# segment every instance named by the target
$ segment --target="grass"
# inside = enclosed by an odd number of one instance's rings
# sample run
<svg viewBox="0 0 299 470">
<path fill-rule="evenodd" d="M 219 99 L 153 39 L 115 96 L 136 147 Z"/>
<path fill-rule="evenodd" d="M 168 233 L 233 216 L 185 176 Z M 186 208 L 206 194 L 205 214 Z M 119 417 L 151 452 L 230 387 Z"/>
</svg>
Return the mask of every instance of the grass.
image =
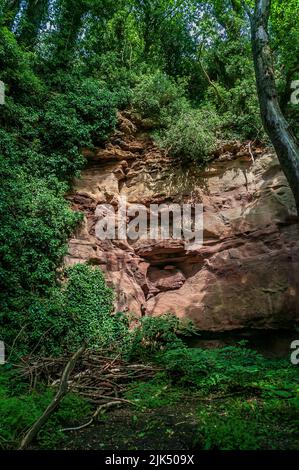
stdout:
<svg viewBox="0 0 299 470">
<path fill-rule="evenodd" d="M 174 348 L 165 348 L 152 356 L 152 362 L 158 364 L 161 370 L 150 380 L 131 383 L 124 397 L 134 403 L 100 415 L 97 421 L 86 429 L 65 434 L 59 430 L 63 425 L 67 426 L 84 422 L 91 411 L 91 406 L 76 395 L 68 395 L 37 438 L 35 448 L 95 449 L 111 449 L 180 450 L 203 449 L 208 450 L 299 449 L 299 369 L 287 360 L 269 360 L 244 347 L 228 347 L 216 350 L 188 349 L 178 342 Z M 3 368 L 0 377 L 0 412 L 1 416 L 0 445 L 4 448 L 14 447 L 22 434 L 32 423 L 52 398 L 54 391 L 41 385 L 37 391 L 28 392 L 24 383 L 17 378 L 14 372 Z"/>
<path fill-rule="evenodd" d="M 27 386 L 14 371 L 2 365 L 0 372 L 0 449 L 6 449 L 17 448 L 22 435 L 28 430 L 52 400 L 54 394 L 54 390 L 41 384 L 37 390 L 29 391 Z M 48 449 L 55 447 L 57 443 L 63 443 L 65 436 L 60 429 L 66 423 L 76 423 L 89 413 L 91 408 L 89 404 L 80 397 L 74 394 L 68 394 L 63 400 L 58 410 L 54 413 L 46 424 L 39 433 L 35 444 L 40 447 Z"/>
</svg>

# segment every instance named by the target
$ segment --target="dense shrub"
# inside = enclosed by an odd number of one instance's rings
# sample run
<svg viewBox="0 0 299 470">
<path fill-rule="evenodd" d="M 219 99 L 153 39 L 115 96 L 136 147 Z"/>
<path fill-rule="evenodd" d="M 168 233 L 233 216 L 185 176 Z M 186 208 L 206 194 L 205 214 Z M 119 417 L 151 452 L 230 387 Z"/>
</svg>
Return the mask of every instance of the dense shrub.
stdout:
<svg viewBox="0 0 299 470">
<path fill-rule="evenodd" d="M 217 138 L 217 131 L 220 127 L 220 118 L 214 110 L 205 108 L 199 109 L 194 109 L 188 107 L 180 113 L 177 118 L 172 120 L 166 129 L 157 136 L 158 141 L 172 156 L 180 161 L 185 163 L 192 162 L 203 165 L 211 158 L 212 152 L 216 150 Z"/>
<path fill-rule="evenodd" d="M 189 320 L 183 321 L 171 314 L 166 314 L 158 317 L 152 317 L 146 316 L 140 318 L 138 323 L 130 335 L 130 346 L 128 350 L 129 358 L 142 357 L 152 357 L 154 353 L 183 346 L 182 338 L 196 333 L 193 323 Z"/>
<path fill-rule="evenodd" d="M 255 88 L 254 76 L 250 75 L 245 78 L 236 81 L 233 87 L 229 88 L 225 88 L 218 84 L 217 88 L 221 98 L 221 102 L 215 102 L 215 96 L 211 88 L 207 93 L 207 102 L 218 104 L 218 114 L 221 121 L 221 137 L 228 140 L 237 139 L 257 139 L 261 140 L 266 139 L 262 125 Z"/>
<path fill-rule="evenodd" d="M 67 351 L 72 351 L 84 344 L 90 348 L 117 348 L 121 351 L 122 343 L 125 342 L 128 331 L 127 319 L 121 314 L 112 315 L 113 303 L 113 291 L 107 287 L 102 272 L 97 268 L 93 268 L 83 264 L 79 264 L 65 271 L 65 279 L 62 284 L 47 291 L 45 297 L 41 296 L 35 300 L 33 299 L 23 320 L 29 326 L 24 331 L 20 340 L 26 343 L 27 349 L 46 354 L 61 354 Z"/>
<path fill-rule="evenodd" d="M 23 328 L 37 332 L 37 328 L 30 326 L 30 313 L 39 304 L 48 304 L 50 316 L 52 300 L 45 300 L 57 287 L 57 269 L 61 264 L 66 251 L 66 242 L 83 216 L 70 210 L 69 204 L 64 197 L 74 177 L 78 175 L 83 166 L 82 147 L 97 145 L 105 140 L 113 129 L 116 121 L 116 110 L 119 100 L 118 94 L 108 90 L 104 82 L 94 78 L 83 77 L 74 70 L 42 76 L 38 71 L 36 54 L 25 51 L 18 43 L 14 34 L 5 28 L 0 28 L 0 52 L 1 64 L 0 79 L 5 81 L 6 89 L 5 105 L 0 106 L 0 175 L 2 182 L 0 194 L 1 225 L 0 232 L 0 278 L 2 290 L 0 294 L 1 308 L 0 318 L 1 338 L 11 345 L 17 336 L 20 352 L 32 347 L 32 339 Z M 45 333 L 41 328 L 40 335 Z"/>
<path fill-rule="evenodd" d="M 66 90 L 68 92 L 55 95 L 46 103 L 45 112 L 42 123 L 43 138 L 47 149 L 56 149 L 60 151 L 76 149 L 80 149 L 84 146 L 91 146 L 102 143 L 107 138 L 109 133 L 116 123 L 116 109 L 117 99 L 116 95 L 109 91 L 103 82 L 92 79 L 87 79 L 77 82 L 76 80 L 72 85 L 71 90 Z"/>
<path fill-rule="evenodd" d="M 11 344 L 16 336 L 24 325 L 24 317 L 31 302 L 48 289 L 48 287 L 56 284 L 56 267 L 61 263 L 66 250 L 66 240 L 70 235 L 81 216 L 77 213 L 71 211 L 68 204 L 63 197 L 66 188 L 53 177 L 52 181 L 32 176 L 6 158 L 0 156 L 0 174 L 3 183 L 1 189 L 0 208 L 2 215 L 0 234 L 0 254 L 1 258 L 0 275 L 0 280 L 2 288 L 0 295 L 1 307 L 0 321 L 1 327 L 1 336 Z"/>
<path fill-rule="evenodd" d="M 215 149 L 217 133 L 221 128 L 222 123 L 214 108 L 211 106 L 198 109 L 194 109 L 187 100 L 183 84 L 178 84 L 162 73 L 159 72 L 154 74 L 141 75 L 139 84 L 135 87 L 132 102 L 133 108 L 140 113 L 142 117 L 151 119 L 153 127 L 159 130 L 152 134 L 160 146 L 166 149 L 170 155 L 184 163 L 189 162 L 195 162 L 202 165 L 209 159 L 211 152 Z"/>
<path fill-rule="evenodd" d="M 217 136 L 217 128 L 220 128 L 220 119 L 214 110 L 206 108 L 196 110 L 189 108 L 184 111 L 171 121 L 166 129 L 158 135 L 158 141 L 163 147 L 167 149 L 170 155 L 183 162 L 193 162 L 203 166 L 208 161 L 212 153 L 216 148 Z"/>
<path fill-rule="evenodd" d="M 6 91 L 8 96 L 12 96 L 20 103 L 29 105 L 42 105 L 47 90 L 43 80 L 35 73 L 34 68 L 36 57 L 32 52 L 25 51 L 20 47 L 14 34 L 6 28 L 0 26 L 0 64 L 1 62 L 0 78 L 6 85 Z"/>
<path fill-rule="evenodd" d="M 208 406 L 205 409 L 201 408 L 198 414 L 199 425 L 198 434 L 199 446 L 206 450 L 253 450 L 260 449 L 262 444 L 262 438 L 265 433 L 265 429 L 261 429 L 260 423 L 250 406 L 239 400 L 234 400 L 231 404 L 231 408 L 227 409 L 227 403 L 225 407 L 218 407 L 217 411 Z"/>
<path fill-rule="evenodd" d="M 186 101 L 184 97 L 184 87 L 177 84 L 165 74 L 160 72 L 157 72 L 153 74 L 145 74 L 140 76 L 139 82 L 134 89 L 132 100 L 132 105 L 134 109 L 140 113 L 142 117 L 152 119 L 154 123 L 157 127 L 165 125 L 171 117 L 179 113 L 182 107 L 186 106 Z"/>
</svg>

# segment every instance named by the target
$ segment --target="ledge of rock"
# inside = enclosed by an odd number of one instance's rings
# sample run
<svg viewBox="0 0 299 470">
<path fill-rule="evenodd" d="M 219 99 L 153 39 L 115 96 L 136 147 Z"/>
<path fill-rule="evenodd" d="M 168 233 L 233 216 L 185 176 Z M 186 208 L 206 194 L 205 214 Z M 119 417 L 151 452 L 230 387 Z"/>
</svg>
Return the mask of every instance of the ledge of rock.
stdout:
<svg viewBox="0 0 299 470">
<path fill-rule="evenodd" d="M 88 262 L 99 266 L 104 271 L 107 281 L 117 292 L 116 310 L 131 311 L 138 315 L 160 315 L 167 312 L 192 319 L 200 329 L 217 331 L 248 327 L 261 328 L 276 328 L 287 327 L 299 319 L 299 224 L 292 195 L 275 154 L 270 150 L 261 146 L 238 142 L 224 145 L 218 150 L 214 160 L 203 170 L 181 168 L 157 147 L 139 123 L 131 119 L 128 113 L 119 114 L 119 128 L 102 150 L 84 151 L 88 164 L 75 184 L 70 199 L 74 210 L 82 211 L 85 215 L 83 223 L 69 243 L 69 252 L 65 262 L 69 264 Z M 204 203 L 204 245 L 196 250 L 187 250 L 182 241 L 169 239 L 162 241 L 140 240 L 133 242 L 122 240 L 98 240 L 95 235 L 99 204 L 117 205 L 120 196 L 126 196 L 128 203 L 141 203 L 148 207 L 152 203 Z"/>
</svg>

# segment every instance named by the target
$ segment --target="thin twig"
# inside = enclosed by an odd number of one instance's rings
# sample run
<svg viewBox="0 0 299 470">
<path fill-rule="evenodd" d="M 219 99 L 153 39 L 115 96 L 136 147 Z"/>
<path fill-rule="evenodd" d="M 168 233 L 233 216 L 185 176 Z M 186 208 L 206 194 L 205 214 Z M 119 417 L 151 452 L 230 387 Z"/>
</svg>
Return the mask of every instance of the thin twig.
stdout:
<svg viewBox="0 0 299 470">
<path fill-rule="evenodd" d="M 11 347 L 10 353 L 8 357 L 7 362 L 9 362 L 11 356 L 14 349 L 14 347 L 16 343 L 16 342 L 20 336 L 27 326 L 27 324 L 25 324 L 20 330 L 19 332 L 14 339 L 14 340 Z"/>
</svg>

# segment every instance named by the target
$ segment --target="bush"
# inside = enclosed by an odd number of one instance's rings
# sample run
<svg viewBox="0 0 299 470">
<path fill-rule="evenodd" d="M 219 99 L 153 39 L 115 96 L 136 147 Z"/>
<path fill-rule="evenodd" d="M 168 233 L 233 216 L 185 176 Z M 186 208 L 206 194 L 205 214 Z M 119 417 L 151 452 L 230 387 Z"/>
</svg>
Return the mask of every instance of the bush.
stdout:
<svg viewBox="0 0 299 470">
<path fill-rule="evenodd" d="M 171 121 L 167 129 L 159 134 L 157 139 L 161 146 L 167 149 L 171 156 L 183 162 L 195 162 L 200 165 L 204 165 L 210 158 L 212 153 L 216 148 L 216 144 L 217 140 L 216 135 L 217 128 L 220 127 L 220 120 L 216 113 L 213 109 L 204 108 L 196 110 L 189 107 L 176 118 Z"/>
<path fill-rule="evenodd" d="M 0 207 L 2 215 L 0 234 L 0 254 L 1 258 L 0 273 L 0 281 L 3 288 L 0 295 L 1 307 L 0 320 L 1 338 L 11 344 L 16 336 L 24 325 L 24 321 L 28 311 L 28 307 L 35 298 L 44 293 L 51 285 L 55 285 L 56 279 L 56 266 L 60 264 L 66 252 L 66 240 L 71 234 L 81 217 L 79 214 L 71 211 L 68 203 L 63 197 L 66 187 L 55 179 L 47 180 L 30 175 L 20 166 L 15 165 L 16 162 L 12 152 L 8 159 L 0 156 L 0 175 L 3 183 L 1 188 Z"/>
<path fill-rule="evenodd" d="M 94 79 L 86 79 L 79 82 L 74 81 L 72 89 L 60 94 L 55 94 L 46 104 L 42 127 L 43 138 L 47 149 L 50 150 L 54 148 L 60 151 L 76 149 L 80 150 L 84 146 L 92 146 L 100 143 L 107 139 L 110 132 L 114 127 L 116 123 L 116 111 L 117 97 L 111 92 L 107 88 L 104 83 Z"/>
<path fill-rule="evenodd" d="M 228 89 L 218 84 L 217 87 L 222 100 L 220 104 L 218 101 L 218 111 L 222 121 L 222 137 L 228 139 L 265 139 L 265 134 L 262 125 L 256 92 L 255 79 L 251 76 L 236 81 L 235 85 Z M 207 94 L 207 101 L 211 103 L 215 101 L 213 92 L 210 89 Z"/>
<path fill-rule="evenodd" d="M 0 64 L 1 62 L 0 78 L 6 85 L 8 95 L 11 95 L 21 103 L 34 104 L 38 106 L 42 104 L 46 94 L 46 88 L 42 80 L 37 75 L 33 69 L 36 61 L 36 56 L 31 52 L 25 52 L 18 43 L 15 34 L 2 26 L 0 28 Z"/>
<path fill-rule="evenodd" d="M 59 355 L 73 351 L 83 344 L 90 348 L 103 348 L 120 351 L 127 346 L 126 340 L 129 335 L 127 318 L 121 314 L 112 314 L 114 296 L 112 290 L 106 286 L 104 276 L 100 270 L 84 264 L 78 264 L 64 272 L 65 278 L 61 286 L 56 286 L 45 290 L 44 294 L 28 296 L 25 300 L 21 297 L 22 306 L 26 305 L 26 311 L 16 309 L 18 304 L 11 305 L 6 314 L 2 314 L 2 324 L 6 324 L 1 338 L 7 342 L 9 356 L 13 353 L 14 360 L 16 355 L 31 353 L 50 355 Z M 14 343 L 14 352 L 8 348 Z M 32 275 L 37 276 L 38 271 L 34 271 Z"/>
<path fill-rule="evenodd" d="M 0 107 L 0 175 L 2 182 L 0 194 L 0 208 L 2 216 L 0 234 L 0 280 L 3 287 L 0 296 L 1 307 L 0 318 L 1 339 L 12 345 L 17 336 L 20 355 L 35 346 L 36 337 L 42 338 L 46 330 L 37 331 L 38 320 L 31 335 L 29 321 L 33 311 L 52 312 L 52 302 L 57 305 L 57 269 L 61 264 L 67 249 L 66 243 L 83 215 L 70 210 L 70 204 L 64 198 L 74 177 L 78 175 L 85 161 L 81 151 L 83 146 L 94 146 L 106 139 L 116 123 L 116 107 L 120 98 L 117 93 L 110 91 L 103 81 L 80 76 L 72 71 L 68 73 L 49 73 L 43 77 L 37 73 L 36 55 L 23 50 L 12 33 L 3 27 L 0 32 L 0 60 L 3 67 L 0 72 L 0 78 L 6 85 L 5 105 Z M 57 335 L 57 347 L 61 352 L 60 339 Z"/>
<path fill-rule="evenodd" d="M 142 117 L 152 119 L 157 127 L 167 124 L 170 117 L 180 112 L 180 110 L 186 103 L 184 96 L 184 88 L 176 83 L 161 72 L 156 72 L 155 74 L 141 75 L 140 80 L 134 90 L 134 94 L 132 100 L 133 109 L 140 113 Z"/>
<path fill-rule="evenodd" d="M 234 399 L 231 409 L 227 409 L 227 404 L 221 408 L 214 410 L 211 406 L 207 406 L 203 409 L 200 409 L 198 416 L 199 420 L 199 440 L 204 450 L 255 450 L 261 448 L 261 440 L 264 433 L 264 428 L 262 431 L 259 420 L 255 416 L 250 406 L 246 407 L 246 403 Z"/>
<path fill-rule="evenodd" d="M 128 332 L 127 321 L 121 314 L 112 315 L 114 296 L 112 290 L 107 287 L 102 272 L 97 268 L 93 268 L 85 264 L 79 264 L 66 270 L 65 274 L 67 278 L 60 288 L 53 288 L 46 297 L 38 300 L 29 307 L 28 323 L 34 326 L 29 333 L 28 341 L 34 346 L 39 344 L 44 353 L 55 354 L 55 355 L 74 350 L 84 343 L 90 348 L 117 348 Z"/>
<path fill-rule="evenodd" d="M 199 447 L 208 450 L 244 450 L 267 449 L 284 449 L 297 448 L 297 434 L 299 411 L 299 405 L 298 398 L 284 399 L 263 399 L 252 396 L 246 399 L 246 395 L 241 397 L 229 397 L 224 401 L 212 401 L 208 404 L 200 405 L 198 412 L 198 436 L 197 440 Z M 269 363 L 267 369 L 269 374 L 271 371 L 271 363 Z M 293 382 L 295 377 L 293 370 Z"/>
<path fill-rule="evenodd" d="M 181 338 L 196 333 L 193 323 L 189 320 L 183 321 L 171 314 L 166 314 L 158 317 L 151 317 L 147 316 L 140 318 L 138 326 L 131 332 L 131 343 L 129 351 L 130 358 L 137 357 L 153 357 L 153 354 L 173 348 L 180 348 L 184 346 Z"/>
<path fill-rule="evenodd" d="M 159 145 L 167 150 L 171 156 L 183 162 L 194 162 L 204 165 L 209 159 L 211 154 L 216 146 L 216 142 L 217 130 L 221 128 L 221 122 L 219 117 L 213 107 L 203 107 L 199 109 L 193 109 L 185 96 L 185 92 L 183 84 L 178 84 L 160 72 L 148 75 L 142 75 L 139 83 L 134 90 L 134 95 L 132 101 L 133 109 L 140 113 L 143 118 L 149 118 L 152 122 L 152 127 L 160 130 L 156 131 L 153 136 Z"/>
<path fill-rule="evenodd" d="M 203 377 L 208 376 L 208 363 L 201 349 L 194 350 L 184 347 L 167 351 L 163 354 L 161 354 L 161 362 L 165 368 L 173 383 L 188 387 L 201 384 Z"/>
</svg>

